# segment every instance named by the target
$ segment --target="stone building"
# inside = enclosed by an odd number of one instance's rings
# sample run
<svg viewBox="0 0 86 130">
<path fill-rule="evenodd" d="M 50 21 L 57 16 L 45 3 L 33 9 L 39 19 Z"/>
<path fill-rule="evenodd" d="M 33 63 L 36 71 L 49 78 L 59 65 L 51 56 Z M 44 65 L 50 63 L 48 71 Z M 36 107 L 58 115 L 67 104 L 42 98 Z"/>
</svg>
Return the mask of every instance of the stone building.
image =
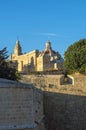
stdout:
<svg viewBox="0 0 86 130">
<path fill-rule="evenodd" d="M 41 71 L 57 70 L 61 70 L 62 68 L 63 60 L 60 54 L 59 53 L 59 52 L 54 51 L 51 46 L 51 42 L 49 40 L 46 44 L 46 45 L 45 49 L 41 52 L 38 50 L 34 50 L 30 52 L 23 54 L 22 52 L 22 48 L 19 41 L 17 39 L 16 44 L 14 49 L 14 53 L 12 54 L 11 55 L 10 60 L 18 65 L 17 66 L 18 71 L 23 72 Z"/>
</svg>

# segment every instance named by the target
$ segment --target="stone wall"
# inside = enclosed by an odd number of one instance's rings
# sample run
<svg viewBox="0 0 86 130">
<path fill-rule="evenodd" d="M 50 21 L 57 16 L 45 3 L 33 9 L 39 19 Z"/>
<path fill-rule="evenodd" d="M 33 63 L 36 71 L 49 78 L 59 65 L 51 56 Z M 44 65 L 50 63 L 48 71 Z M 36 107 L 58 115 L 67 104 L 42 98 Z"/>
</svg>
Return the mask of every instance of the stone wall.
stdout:
<svg viewBox="0 0 86 130">
<path fill-rule="evenodd" d="M 52 75 L 37 75 L 35 76 L 31 75 L 33 76 L 23 75 L 22 78 L 21 82 L 30 83 L 34 84 L 36 87 L 41 89 L 42 90 L 46 90 L 49 91 L 47 90 L 51 88 L 54 89 L 60 87 L 60 84 L 62 75 L 56 75 L 58 76 Z"/>
<path fill-rule="evenodd" d="M 35 75 L 37 76 L 33 75 L 28 75 L 30 76 L 26 75 L 23 75 L 22 78 L 21 82 L 30 83 L 31 83 L 38 88 L 39 88 L 44 91 L 59 92 L 65 93 L 70 94 L 68 93 L 73 94 L 80 95 L 80 91 L 82 95 L 83 92 L 83 95 L 86 95 L 86 76 L 82 75 L 68 75 L 67 81 L 65 81 L 64 75 Z"/>
<path fill-rule="evenodd" d="M 31 84 L 25 84 L 8 80 L 6 80 L 0 79 L 0 130 L 14 130 L 18 129 L 19 130 L 28 128 L 26 129 L 31 130 L 44 130 L 43 117 L 44 117 L 43 112 L 43 96 L 41 91 L 37 89 Z"/>
<path fill-rule="evenodd" d="M 77 90 L 81 90 L 86 93 L 86 76 L 80 75 L 76 75 L 72 76 L 74 77 L 74 87 L 77 88 L 79 89 Z"/>
<path fill-rule="evenodd" d="M 86 130 L 86 76 L 78 75 L 76 75 L 68 76 L 68 81 L 66 82 L 64 82 L 64 76 L 62 75 L 42 75 L 38 76 L 24 76 L 23 83 L 24 81 L 28 83 L 29 82 L 33 83 L 36 87 L 41 88 L 44 92 L 44 109 L 45 121 L 46 129 L 49 130 Z"/>
<path fill-rule="evenodd" d="M 45 122 L 47 130 L 86 130 L 86 96 L 82 96 L 69 94 L 62 93 L 50 92 L 45 92 L 44 95 L 44 112 L 46 119 L 45 117 Z"/>
</svg>

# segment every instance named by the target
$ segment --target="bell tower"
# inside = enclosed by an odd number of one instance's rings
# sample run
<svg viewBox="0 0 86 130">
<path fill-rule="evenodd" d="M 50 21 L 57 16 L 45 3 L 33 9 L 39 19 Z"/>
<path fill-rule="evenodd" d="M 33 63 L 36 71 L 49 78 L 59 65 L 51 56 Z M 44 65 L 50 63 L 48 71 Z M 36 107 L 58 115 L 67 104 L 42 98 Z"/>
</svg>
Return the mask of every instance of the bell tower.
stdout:
<svg viewBox="0 0 86 130">
<path fill-rule="evenodd" d="M 17 39 L 16 44 L 14 50 L 14 54 L 18 56 L 22 54 L 22 49 L 20 45 L 20 41 L 18 40 Z"/>
<path fill-rule="evenodd" d="M 51 46 L 51 42 L 49 40 L 46 44 L 46 46 L 45 50 L 51 50 L 52 49 Z"/>
</svg>

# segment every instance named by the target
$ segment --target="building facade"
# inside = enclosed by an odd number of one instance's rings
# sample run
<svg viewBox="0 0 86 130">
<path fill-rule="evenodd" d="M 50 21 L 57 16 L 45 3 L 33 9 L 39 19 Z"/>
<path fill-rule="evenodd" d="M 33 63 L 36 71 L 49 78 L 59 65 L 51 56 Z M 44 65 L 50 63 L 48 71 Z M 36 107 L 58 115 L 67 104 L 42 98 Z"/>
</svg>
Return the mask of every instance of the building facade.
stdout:
<svg viewBox="0 0 86 130">
<path fill-rule="evenodd" d="M 14 52 L 15 53 L 11 54 L 10 59 L 12 62 L 17 64 L 17 68 L 19 72 L 26 72 L 41 71 L 47 71 L 56 70 L 60 70 L 62 69 L 63 61 L 63 60 L 60 54 L 59 53 L 59 52 L 54 51 L 51 46 L 51 42 L 49 40 L 46 44 L 45 49 L 41 52 L 38 50 L 34 50 L 30 52 L 23 54 L 22 52 L 22 48 L 19 41 L 17 39 L 16 44 L 14 50 Z"/>
</svg>

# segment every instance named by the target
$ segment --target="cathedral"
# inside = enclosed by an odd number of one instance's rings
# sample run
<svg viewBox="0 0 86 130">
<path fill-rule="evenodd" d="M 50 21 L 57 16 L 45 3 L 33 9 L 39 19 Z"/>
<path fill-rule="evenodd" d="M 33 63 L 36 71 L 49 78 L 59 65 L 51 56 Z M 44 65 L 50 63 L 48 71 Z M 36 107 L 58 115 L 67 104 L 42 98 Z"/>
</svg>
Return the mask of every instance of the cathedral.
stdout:
<svg viewBox="0 0 86 130">
<path fill-rule="evenodd" d="M 39 71 L 37 72 L 43 71 L 41 72 L 45 71 L 60 70 L 62 70 L 63 66 L 62 67 L 63 63 L 63 59 L 59 53 L 59 52 L 54 51 L 51 46 L 51 42 L 50 41 L 46 42 L 45 47 L 45 49 L 41 52 L 38 50 L 34 50 L 30 52 L 26 53 L 23 54 L 22 52 L 22 48 L 20 44 L 20 41 L 18 40 L 17 39 L 16 44 L 14 49 L 14 53 L 12 54 L 11 54 L 10 58 L 10 62 L 11 60 L 13 64 L 14 62 L 14 65 L 16 65 L 18 71 L 21 72 L 32 72 Z"/>
</svg>

